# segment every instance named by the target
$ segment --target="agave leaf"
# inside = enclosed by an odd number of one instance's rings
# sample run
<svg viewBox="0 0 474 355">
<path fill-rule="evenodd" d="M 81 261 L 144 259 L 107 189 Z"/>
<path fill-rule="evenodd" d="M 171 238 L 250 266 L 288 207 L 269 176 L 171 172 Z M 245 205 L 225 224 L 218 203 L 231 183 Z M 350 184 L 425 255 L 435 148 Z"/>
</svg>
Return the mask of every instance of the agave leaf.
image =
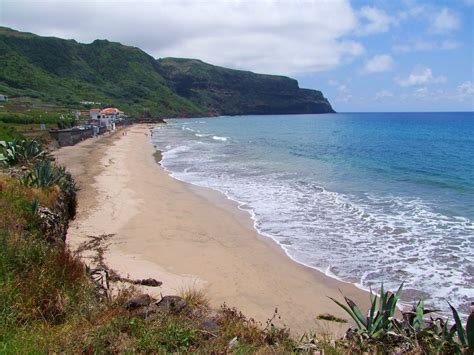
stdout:
<svg viewBox="0 0 474 355">
<path fill-rule="evenodd" d="M 422 299 L 421 298 L 415 308 L 415 316 L 412 323 L 412 327 L 416 330 L 418 330 L 421 326 L 423 322 L 424 310 L 424 300 Z"/>
<path fill-rule="evenodd" d="M 372 294 L 372 289 L 370 289 L 370 295 L 371 305 L 367 319 L 367 327 L 370 328 L 372 324 L 374 319 L 374 315 L 377 303 L 377 296 Z"/>
<path fill-rule="evenodd" d="M 449 305 L 452 311 L 453 317 L 455 321 L 455 324 L 458 337 L 463 347 L 467 347 L 467 343 L 466 334 L 464 329 L 460 318 L 458 313 L 454 307 L 448 302 Z"/>
<path fill-rule="evenodd" d="M 346 311 L 354 320 L 358 328 L 362 330 L 364 328 L 357 317 L 350 308 L 339 302 L 333 298 L 331 297 L 327 297 L 329 298 Z"/>
<path fill-rule="evenodd" d="M 457 331 L 456 324 L 453 324 L 450 329 L 449 332 L 450 333 L 455 334 Z M 448 326 L 448 322 L 446 322 L 446 326 Z"/>
<path fill-rule="evenodd" d="M 388 326 L 391 322 L 391 319 L 387 319 L 382 323 L 380 325 L 377 329 L 373 329 L 373 331 L 371 335 L 374 337 L 377 337 L 382 334 L 387 330 L 388 330 Z"/>
<path fill-rule="evenodd" d="M 386 309 L 383 310 L 386 312 L 387 312 L 389 317 L 392 317 L 395 313 L 396 306 L 401 294 L 403 286 L 403 281 L 399 288 L 395 294 L 392 293 L 389 298 L 386 305 Z"/>
<path fill-rule="evenodd" d="M 396 305 L 401 296 L 402 290 L 403 290 L 404 282 L 402 282 L 397 291 L 394 297 L 393 303 L 390 310 L 391 316 L 393 316 L 395 312 Z"/>
<path fill-rule="evenodd" d="M 387 298 L 387 294 L 384 292 L 384 288 L 383 283 L 382 281 L 380 295 L 379 308 L 379 312 L 382 313 L 384 308 L 385 308 Z"/>
<path fill-rule="evenodd" d="M 471 313 L 468 318 L 466 325 L 466 329 L 468 345 L 471 352 L 474 352 L 474 312 L 471 312 Z"/>
<path fill-rule="evenodd" d="M 371 326 L 372 331 L 373 331 L 379 328 L 379 327 L 383 322 L 384 318 L 382 313 L 377 312 L 377 314 L 374 321 L 373 322 Z"/>
<path fill-rule="evenodd" d="M 362 324 L 367 328 L 367 322 L 360 309 L 352 300 L 346 297 L 344 297 L 347 303 L 353 312 Z"/>
</svg>

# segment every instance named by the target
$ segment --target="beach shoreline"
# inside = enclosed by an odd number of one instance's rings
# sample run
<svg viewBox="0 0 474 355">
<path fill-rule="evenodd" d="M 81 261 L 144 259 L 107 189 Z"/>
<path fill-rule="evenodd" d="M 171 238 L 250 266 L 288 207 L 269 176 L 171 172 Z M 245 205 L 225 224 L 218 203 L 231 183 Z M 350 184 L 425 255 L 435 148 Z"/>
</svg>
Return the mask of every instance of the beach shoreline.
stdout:
<svg viewBox="0 0 474 355">
<path fill-rule="evenodd" d="M 315 320 L 318 315 L 326 313 L 347 319 L 347 315 L 329 297 L 342 299 L 339 290 L 365 308 L 368 304 L 368 293 L 351 284 L 339 281 L 320 272 L 293 261 L 280 246 L 268 237 L 258 234 L 248 213 L 238 208 L 238 204 L 216 191 L 191 185 L 175 179 L 156 162 L 161 158 L 150 141 L 150 126 L 136 125 L 125 128 L 127 135 L 117 132 L 112 136 L 90 139 L 72 147 L 64 147 L 55 153 L 58 162 L 70 171 L 78 183 L 78 215 L 69 227 L 67 242 L 74 251 L 91 236 L 110 235 L 104 257 L 107 265 L 122 276 L 136 279 L 153 278 L 164 282 L 161 288 L 144 287 L 144 291 L 154 296 L 176 294 L 187 288 L 202 288 L 210 299 L 212 306 L 217 308 L 224 303 L 263 323 L 272 316 L 276 307 L 281 318 L 276 324 L 287 326 L 299 333 L 324 329 L 332 333 L 341 334 L 347 325 L 338 323 Z M 82 256 L 86 263 L 92 263 L 92 255 L 85 252 Z"/>
</svg>

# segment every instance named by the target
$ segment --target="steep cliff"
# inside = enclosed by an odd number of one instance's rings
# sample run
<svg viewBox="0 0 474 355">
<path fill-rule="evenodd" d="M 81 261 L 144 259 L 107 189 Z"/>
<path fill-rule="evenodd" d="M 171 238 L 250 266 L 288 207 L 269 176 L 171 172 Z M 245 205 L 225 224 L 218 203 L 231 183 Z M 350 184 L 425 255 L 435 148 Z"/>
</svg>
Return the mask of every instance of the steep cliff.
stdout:
<svg viewBox="0 0 474 355">
<path fill-rule="evenodd" d="M 51 37 L 44 37 L 0 27 L 0 93 L 12 96 L 27 96 L 40 99 L 44 102 L 76 107 L 82 101 L 97 101 L 107 105 L 119 106 L 127 112 L 137 116 L 144 115 L 179 117 L 224 114 L 269 114 L 333 112 L 330 104 L 319 91 L 299 88 L 296 80 L 280 76 L 264 75 L 218 67 L 197 60 L 168 58 L 157 60 L 140 49 L 105 40 L 97 40 L 89 44 Z"/>
<path fill-rule="evenodd" d="M 167 81 L 169 86 L 179 95 L 186 98 L 195 103 L 219 114 L 232 115 L 257 114 L 285 114 L 308 113 L 325 113 L 334 112 L 330 104 L 320 91 L 305 89 L 300 89 L 296 80 L 281 76 L 257 74 L 246 71 L 234 70 L 211 65 L 198 60 L 192 59 L 167 58 L 158 60 L 158 71 Z"/>
</svg>

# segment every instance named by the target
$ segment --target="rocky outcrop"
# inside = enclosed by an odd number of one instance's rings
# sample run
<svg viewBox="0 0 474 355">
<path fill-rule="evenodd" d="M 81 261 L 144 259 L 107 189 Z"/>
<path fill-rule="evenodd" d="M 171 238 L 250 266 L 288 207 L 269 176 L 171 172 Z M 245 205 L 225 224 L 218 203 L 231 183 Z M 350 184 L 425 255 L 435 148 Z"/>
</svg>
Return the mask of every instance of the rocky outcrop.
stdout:
<svg viewBox="0 0 474 355">
<path fill-rule="evenodd" d="M 191 101 L 200 106 L 204 106 L 211 113 L 222 115 L 275 114 L 326 113 L 334 112 L 330 104 L 320 91 L 299 88 L 297 80 L 282 76 L 257 74 L 248 71 L 234 70 L 211 65 L 198 60 L 192 59 L 167 58 L 158 60 L 158 71 L 167 81 L 169 86 L 179 95 Z"/>
<path fill-rule="evenodd" d="M 44 237 L 51 242 L 65 242 L 69 223 L 75 216 L 77 203 L 76 196 L 76 188 L 74 182 L 68 173 L 69 178 L 68 182 L 62 187 L 57 199 L 52 208 L 39 205 L 32 208 L 35 208 L 40 221 L 40 226 Z"/>
</svg>

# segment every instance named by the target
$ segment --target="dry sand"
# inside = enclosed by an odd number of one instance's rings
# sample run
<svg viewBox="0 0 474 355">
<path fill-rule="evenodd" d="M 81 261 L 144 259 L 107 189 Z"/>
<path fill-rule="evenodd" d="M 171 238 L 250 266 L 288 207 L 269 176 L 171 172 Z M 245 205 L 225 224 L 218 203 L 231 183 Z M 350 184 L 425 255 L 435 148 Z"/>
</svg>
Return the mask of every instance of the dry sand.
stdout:
<svg viewBox="0 0 474 355">
<path fill-rule="evenodd" d="M 326 296 L 342 299 L 339 289 L 347 296 L 367 307 L 368 294 L 352 285 L 330 278 L 319 272 L 294 262 L 271 240 L 258 234 L 253 228 L 250 216 L 217 192 L 192 186 L 174 179 L 154 160 L 155 149 L 150 142 L 149 127 L 141 124 L 126 128 L 127 136 L 121 130 L 110 136 L 90 139 L 75 146 L 62 148 L 55 154 L 59 163 L 65 165 L 75 178 L 79 186 L 77 218 L 70 225 L 67 240 L 73 251 L 90 236 L 112 233 L 104 259 L 109 267 L 130 278 L 154 278 L 164 282 L 161 288 L 146 288 L 147 292 L 156 295 L 175 294 L 188 287 L 203 288 L 216 308 L 225 303 L 236 307 L 248 316 L 264 322 L 278 309 L 282 322 L 296 332 L 326 329 L 339 333 L 345 326 L 338 323 L 314 320 L 319 314 L 328 313 L 347 319 L 347 315 Z M 83 254 L 87 263 L 90 255 Z"/>
</svg>

